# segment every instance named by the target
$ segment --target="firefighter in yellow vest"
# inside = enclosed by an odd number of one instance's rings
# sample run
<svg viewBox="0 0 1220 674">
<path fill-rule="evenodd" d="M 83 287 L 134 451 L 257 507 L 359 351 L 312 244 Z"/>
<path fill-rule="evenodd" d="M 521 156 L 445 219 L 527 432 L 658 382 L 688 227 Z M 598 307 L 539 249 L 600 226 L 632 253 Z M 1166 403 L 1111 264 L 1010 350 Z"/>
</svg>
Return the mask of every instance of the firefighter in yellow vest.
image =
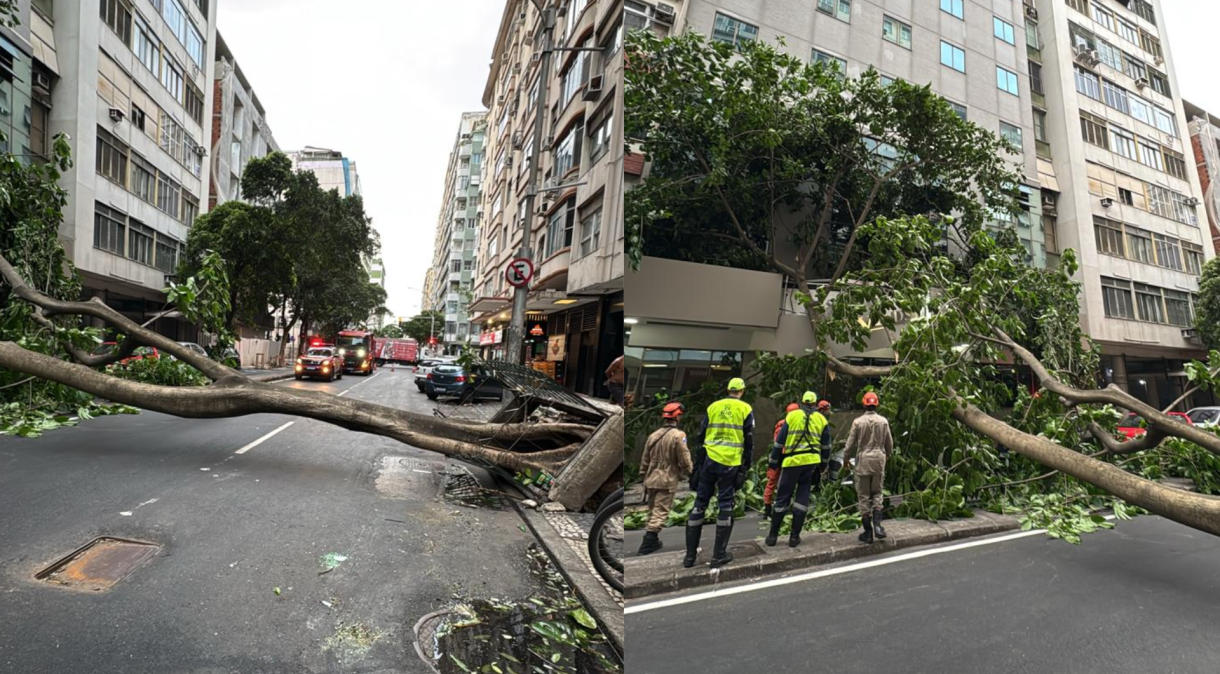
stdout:
<svg viewBox="0 0 1220 674">
<path fill-rule="evenodd" d="M 731 533 L 735 494 L 744 484 L 751 462 L 753 450 L 754 418 L 751 405 L 741 400 L 746 386 L 742 378 L 732 378 L 727 385 L 727 396 L 709 406 L 702 433 L 704 453 L 692 476 L 691 487 L 696 493 L 696 499 L 688 520 L 686 532 L 686 553 L 683 560 L 683 567 L 691 568 L 696 560 L 707 508 L 714 493 L 717 497 L 718 515 L 711 567 L 717 568 L 733 560 L 727 548 Z"/>
<path fill-rule="evenodd" d="M 776 545 L 780 529 L 790 505 L 793 512 L 789 546 L 796 547 L 800 542 L 800 535 L 809 507 L 811 489 L 816 476 L 822 467 L 823 456 L 829 458 L 831 439 L 828 421 L 814 407 L 817 402 L 816 394 L 808 391 L 803 394 L 801 408 L 788 413 L 775 439 L 768 464 L 781 469 L 769 535 L 765 541 L 768 546 Z"/>
</svg>

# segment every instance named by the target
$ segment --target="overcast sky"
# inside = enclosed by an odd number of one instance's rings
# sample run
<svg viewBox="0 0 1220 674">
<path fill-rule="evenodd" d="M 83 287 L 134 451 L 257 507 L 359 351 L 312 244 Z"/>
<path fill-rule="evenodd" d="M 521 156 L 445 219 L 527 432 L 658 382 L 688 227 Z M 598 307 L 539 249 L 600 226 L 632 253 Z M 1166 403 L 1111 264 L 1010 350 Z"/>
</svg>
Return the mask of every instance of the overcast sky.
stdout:
<svg viewBox="0 0 1220 674">
<path fill-rule="evenodd" d="M 1181 95 L 1185 99 L 1215 115 L 1220 114 L 1220 79 L 1215 75 L 1220 64 L 1220 31 L 1220 3 L 1215 0 L 1161 0 L 1164 21 L 1157 22 L 1167 33 Z"/>
<path fill-rule="evenodd" d="M 430 265 L 447 161 L 463 111 L 483 110 L 481 100 L 504 0 L 446 0 L 442 3 L 407 0 L 218 0 L 218 28 L 266 110 L 268 122 L 279 145 L 286 151 L 310 145 L 338 150 L 357 163 L 367 212 L 380 233 L 387 272 L 388 307 L 398 316 L 418 314 L 424 275 Z"/>
</svg>

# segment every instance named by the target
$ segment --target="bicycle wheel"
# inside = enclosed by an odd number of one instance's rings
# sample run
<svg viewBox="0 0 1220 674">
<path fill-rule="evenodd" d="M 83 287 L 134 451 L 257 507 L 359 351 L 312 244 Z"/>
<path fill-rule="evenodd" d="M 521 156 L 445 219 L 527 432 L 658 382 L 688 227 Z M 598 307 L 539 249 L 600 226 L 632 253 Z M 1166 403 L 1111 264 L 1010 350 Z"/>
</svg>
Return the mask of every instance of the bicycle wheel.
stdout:
<svg viewBox="0 0 1220 674">
<path fill-rule="evenodd" d="M 588 543 L 590 558 L 599 574 L 615 589 L 622 592 L 624 588 L 624 568 L 623 563 L 624 527 L 623 500 L 620 498 L 613 501 L 607 501 L 600 510 L 591 528 Z"/>
</svg>

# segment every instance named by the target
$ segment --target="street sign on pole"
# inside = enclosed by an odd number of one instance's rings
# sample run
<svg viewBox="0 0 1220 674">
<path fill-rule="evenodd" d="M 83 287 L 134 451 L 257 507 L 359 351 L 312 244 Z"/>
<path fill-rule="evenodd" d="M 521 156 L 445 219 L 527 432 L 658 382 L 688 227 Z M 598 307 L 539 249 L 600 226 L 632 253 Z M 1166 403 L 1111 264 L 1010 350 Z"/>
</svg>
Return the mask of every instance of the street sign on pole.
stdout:
<svg viewBox="0 0 1220 674">
<path fill-rule="evenodd" d="M 527 286 L 533 275 L 534 271 L 533 263 L 528 258 L 520 257 L 514 259 L 508 263 L 505 274 L 507 282 L 513 287 L 520 288 Z"/>
</svg>

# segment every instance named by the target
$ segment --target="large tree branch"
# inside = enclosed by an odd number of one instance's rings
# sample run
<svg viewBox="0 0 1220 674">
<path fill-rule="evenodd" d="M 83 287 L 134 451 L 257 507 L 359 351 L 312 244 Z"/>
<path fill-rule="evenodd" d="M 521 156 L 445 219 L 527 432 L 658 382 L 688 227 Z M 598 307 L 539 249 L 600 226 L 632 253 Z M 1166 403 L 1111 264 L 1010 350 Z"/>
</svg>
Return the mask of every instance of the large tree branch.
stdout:
<svg viewBox="0 0 1220 674">
<path fill-rule="evenodd" d="M 575 424 L 491 424 L 438 418 L 313 391 L 298 390 L 251 381 L 242 376 L 231 376 L 207 387 L 164 387 L 120 379 L 87 367 L 23 349 L 12 342 L 0 342 L 0 367 L 54 381 L 112 401 L 185 418 L 223 418 L 263 413 L 287 414 L 320 420 L 351 430 L 389 437 L 419 448 L 454 457 L 485 460 L 516 471 L 527 468 L 555 473 L 572 453 L 576 444 L 592 435 L 592 428 Z"/>
<path fill-rule="evenodd" d="M 135 343 L 151 346 L 176 357 L 194 367 L 214 381 L 234 376 L 241 377 L 238 372 L 187 349 L 169 338 L 141 326 L 110 307 L 96 297 L 84 302 L 64 301 L 49 297 L 30 287 L 6 259 L 0 256 L 0 276 L 12 288 L 13 294 L 38 308 L 45 319 L 58 315 L 87 315 L 109 322 L 120 330 L 129 340 L 134 339 Z M 72 354 L 79 359 L 77 353 Z"/>
<path fill-rule="evenodd" d="M 1095 422 L 1090 422 L 1088 428 L 1091 435 L 1098 440 L 1107 452 L 1115 454 L 1128 454 L 1146 450 L 1155 449 L 1167 437 L 1156 428 L 1150 428 L 1140 437 L 1121 442 L 1115 439 L 1113 435 Z"/>
</svg>

